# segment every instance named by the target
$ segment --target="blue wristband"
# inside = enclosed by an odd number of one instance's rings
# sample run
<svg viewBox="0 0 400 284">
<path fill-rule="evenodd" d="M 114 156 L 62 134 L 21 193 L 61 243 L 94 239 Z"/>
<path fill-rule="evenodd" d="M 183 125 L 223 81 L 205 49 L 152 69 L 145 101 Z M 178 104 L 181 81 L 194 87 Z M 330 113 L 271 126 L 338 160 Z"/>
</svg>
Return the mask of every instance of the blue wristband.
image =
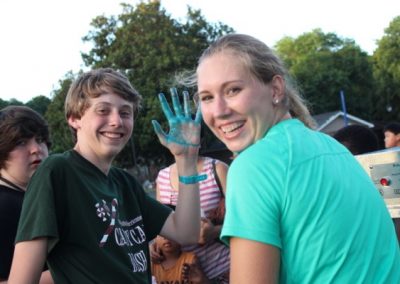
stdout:
<svg viewBox="0 0 400 284">
<path fill-rule="evenodd" d="M 202 175 L 185 176 L 179 176 L 179 182 L 183 183 L 184 184 L 194 184 L 204 180 L 207 179 L 207 174 L 200 174 Z"/>
</svg>

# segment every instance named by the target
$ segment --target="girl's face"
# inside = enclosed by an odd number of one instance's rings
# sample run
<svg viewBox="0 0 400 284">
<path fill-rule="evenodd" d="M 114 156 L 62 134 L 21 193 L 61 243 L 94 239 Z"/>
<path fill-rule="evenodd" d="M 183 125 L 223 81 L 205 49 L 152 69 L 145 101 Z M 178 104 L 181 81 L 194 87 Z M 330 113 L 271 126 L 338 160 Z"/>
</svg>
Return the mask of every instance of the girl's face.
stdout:
<svg viewBox="0 0 400 284">
<path fill-rule="evenodd" d="M 100 168 L 107 163 L 111 163 L 113 158 L 122 150 L 131 136 L 133 130 L 134 118 L 133 103 L 127 101 L 113 93 L 105 93 L 98 97 L 89 100 L 89 106 L 80 119 L 71 117 L 67 120 L 71 126 L 76 129 L 77 135 L 77 142 L 74 148 L 84 157 Z"/>
<path fill-rule="evenodd" d="M 228 52 L 220 52 L 204 59 L 198 67 L 197 72 L 198 94 L 203 118 L 206 124 L 221 141 L 233 152 L 238 152 L 242 151 L 264 136 L 268 129 L 278 122 L 277 109 L 273 102 L 280 101 L 283 96 L 283 79 L 279 76 L 275 76 L 270 83 L 265 84 L 252 77 L 248 70 L 246 70 L 240 60 L 232 54 Z"/>
<path fill-rule="evenodd" d="M 34 137 L 27 139 L 22 139 L 18 141 L 14 149 L 10 152 L 4 168 L 0 170 L 1 176 L 9 180 L 22 188 L 26 188 L 27 185 L 31 177 L 39 165 L 48 155 L 48 150 L 46 142 L 36 137 Z"/>
</svg>

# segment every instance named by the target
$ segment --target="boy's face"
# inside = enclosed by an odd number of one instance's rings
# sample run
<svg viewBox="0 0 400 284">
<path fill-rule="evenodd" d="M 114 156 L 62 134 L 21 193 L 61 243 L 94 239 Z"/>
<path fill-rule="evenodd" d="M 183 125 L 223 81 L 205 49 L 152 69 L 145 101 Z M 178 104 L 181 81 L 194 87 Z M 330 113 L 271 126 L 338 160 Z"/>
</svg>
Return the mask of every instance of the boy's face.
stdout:
<svg viewBox="0 0 400 284">
<path fill-rule="evenodd" d="M 131 136 L 134 123 L 134 118 L 133 103 L 127 101 L 113 93 L 105 93 L 98 97 L 89 99 L 89 106 L 80 119 L 71 117 L 67 120 L 69 124 L 76 129 L 77 135 L 77 142 L 75 148 L 79 153 L 90 161 L 97 165 L 105 161 L 110 162 L 123 148 Z"/>
<path fill-rule="evenodd" d="M 385 131 L 384 133 L 385 139 L 384 137 L 385 144 L 385 148 L 390 148 L 398 146 L 400 146 L 400 134 L 396 134 L 390 131 Z"/>
</svg>

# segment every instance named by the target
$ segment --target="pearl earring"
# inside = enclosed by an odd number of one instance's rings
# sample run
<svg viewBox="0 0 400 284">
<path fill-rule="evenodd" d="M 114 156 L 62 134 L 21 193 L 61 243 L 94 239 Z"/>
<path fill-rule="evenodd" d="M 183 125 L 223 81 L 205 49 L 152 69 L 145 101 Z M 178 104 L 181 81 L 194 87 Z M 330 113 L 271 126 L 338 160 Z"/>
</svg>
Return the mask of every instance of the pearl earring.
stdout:
<svg viewBox="0 0 400 284">
<path fill-rule="evenodd" d="M 279 102 L 279 100 L 277 98 L 275 101 L 274 99 L 274 104 L 278 104 Z"/>
</svg>

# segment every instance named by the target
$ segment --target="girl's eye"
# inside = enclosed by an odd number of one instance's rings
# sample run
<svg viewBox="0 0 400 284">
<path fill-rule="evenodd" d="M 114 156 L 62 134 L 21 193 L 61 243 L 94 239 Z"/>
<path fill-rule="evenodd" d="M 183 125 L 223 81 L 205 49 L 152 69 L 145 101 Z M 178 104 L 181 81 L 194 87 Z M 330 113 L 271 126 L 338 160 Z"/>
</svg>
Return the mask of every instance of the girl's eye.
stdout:
<svg viewBox="0 0 400 284">
<path fill-rule="evenodd" d="M 25 139 L 21 139 L 16 142 L 16 146 L 25 146 L 27 144 L 27 140 Z"/>
<path fill-rule="evenodd" d="M 209 95 L 204 95 L 199 97 L 200 101 L 205 102 L 209 101 L 213 99 L 213 96 Z"/>
<path fill-rule="evenodd" d="M 241 89 L 237 87 L 235 87 L 228 89 L 227 92 L 228 95 L 234 95 L 241 91 Z"/>
</svg>

